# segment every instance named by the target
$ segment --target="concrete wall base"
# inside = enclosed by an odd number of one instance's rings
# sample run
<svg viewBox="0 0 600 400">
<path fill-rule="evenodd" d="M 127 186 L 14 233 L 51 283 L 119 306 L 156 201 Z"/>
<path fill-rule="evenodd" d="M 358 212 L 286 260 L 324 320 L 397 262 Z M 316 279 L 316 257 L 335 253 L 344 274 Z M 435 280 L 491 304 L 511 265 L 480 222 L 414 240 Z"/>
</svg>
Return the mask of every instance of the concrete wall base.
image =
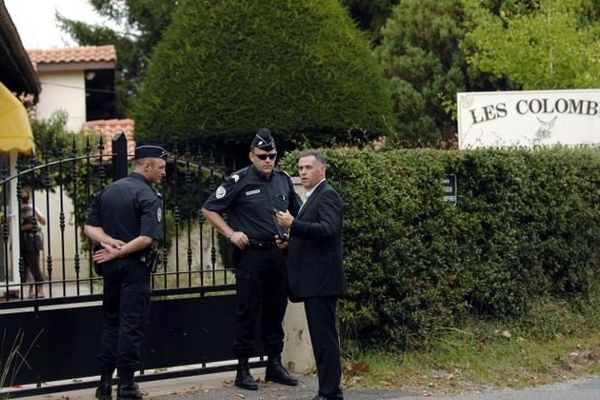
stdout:
<svg viewBox="0 0 600 400">
<path fill-rule="evenodd" d="M 298 373 L 305 373 L 314 372 L 316 368 L 310 337 L 305 314 L 304 303 L 294 303 L 288 302 L 287 312 L 284 319 L 283 326 L 285 334 L 282 360 L 285 366 L 291 371 Z"/>
</svg>

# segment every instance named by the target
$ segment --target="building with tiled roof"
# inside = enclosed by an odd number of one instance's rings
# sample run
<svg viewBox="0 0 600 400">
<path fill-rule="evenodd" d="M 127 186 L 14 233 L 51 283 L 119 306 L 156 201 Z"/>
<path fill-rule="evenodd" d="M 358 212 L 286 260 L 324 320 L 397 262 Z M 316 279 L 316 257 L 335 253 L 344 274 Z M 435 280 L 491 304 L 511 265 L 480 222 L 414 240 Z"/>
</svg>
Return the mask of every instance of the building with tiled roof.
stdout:
<svg viewBox="0 0 600 400">
<path fill-rule="evenodd" d="M 90 66 L 96 63 L 98 67 L 114 68 L 116 60 L 116 51 L 114 45 L 105 45 L 103 46 L 92 46 L 69 48 L 43 49 L 35 49 L 27 51 L 32 62 L 37 67 L 38 71 L 56 70 L 59 65 L 62 71 L 68 65 L 70 69 L 83 64 L 86 69 L 91 69 Z"/>
<path fill-rule="evenodd" d="M 76 132 L 81 131 L 85 122 L 93 120 L 112 119 L 116 116 L 115 104 L 114 81 L 115 68 L 117 59 L 115 47 L 112 45 L 66 48 L 28 50 L 27 52 L 38 74 L 42 89 L 39 102 L 36 108 L 36 118 L 49 119 L 57 110 L 62 109 L 68 114 L 67 123 L 67 129 Z"/>
<path fill-rule="evenodd" d="M 133 158 L 134 150 L 135 152 L 134 129 L 134 119 L 112 119 L 110 120 L 99 120 L 86 122 L 83 127 L 83 132 L 87 134 L 92 133 L 97 133 L 102 135 L 104 146 L 103 155 L 109 156 L 108 155 L 112 154 L 112 139 L 115 134 L 122 132 L 125 136 L 127 140 L 127 144 L 129 159 Z"/>
</svg>

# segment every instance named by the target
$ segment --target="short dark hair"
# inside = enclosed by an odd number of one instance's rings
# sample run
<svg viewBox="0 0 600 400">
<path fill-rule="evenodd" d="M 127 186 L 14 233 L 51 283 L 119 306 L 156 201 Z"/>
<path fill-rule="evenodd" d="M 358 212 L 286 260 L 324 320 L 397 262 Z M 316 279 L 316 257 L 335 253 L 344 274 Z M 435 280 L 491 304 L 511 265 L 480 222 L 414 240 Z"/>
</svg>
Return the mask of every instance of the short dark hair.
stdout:
<svg viewBox="0 0 600 400">
<path fill-rule="evenodd" d="M 310 150 L 303 152 L 298 159 L 311 156 L 315 157 L 316 161 L 323 165 L 327 168 L 327 163 L 325 159 L 321 153 L 319 151 L 315 150 Z"/>
</svg>

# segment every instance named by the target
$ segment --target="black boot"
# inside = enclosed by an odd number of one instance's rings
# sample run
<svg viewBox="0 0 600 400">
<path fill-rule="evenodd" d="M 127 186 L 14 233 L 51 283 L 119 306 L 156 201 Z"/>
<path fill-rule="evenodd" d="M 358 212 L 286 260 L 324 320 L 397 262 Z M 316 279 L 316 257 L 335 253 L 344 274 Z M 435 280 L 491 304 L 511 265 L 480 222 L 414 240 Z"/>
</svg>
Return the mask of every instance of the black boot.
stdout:
<svg viewBox="0 0 600 400">
<path fill-rule="evenodd" d="M 117 400 L 142 400 L 143 396 L 139 389 L 138 385 L 134 382 L 133 384 L 125 386 L 120 385 L 118 389 L 118 393 Z"/>
<path fill-rule="evenodd" d="M 101 378 L 100 383 L 95 392 L 95 397 L 100 400 L 112 400 L 112 381 L 113 371 L 106 371 L 101 374 Z"/>
<path fill-rule="evenodd" d="M 139 389 L 138 385 L 134 381 L 134 370 L 122 369 L 124 370 L 119 369 L 119 384 L 117 392 L 117 400 L 142 400 L 143 398 L 142 394 Z"/>
<path fill-rule="evenodd" d="M 258 390 L 258 385 L 256 381 L 251 374 L 249 368 L 248 359 L 238 359 L 238 365 L 237 372 L 235 382 L 235 386 L 245 389 L 250 390 Z"/>
<path fill-rule="evenodd" d="M 269 356 L 265 374 L 265 381 L 270 381 L 284 385 L 295 386 L 298 384 L 298 380 L 287 371 L 281 362 L 281 355 L 275 356 Z"/>
</svg>

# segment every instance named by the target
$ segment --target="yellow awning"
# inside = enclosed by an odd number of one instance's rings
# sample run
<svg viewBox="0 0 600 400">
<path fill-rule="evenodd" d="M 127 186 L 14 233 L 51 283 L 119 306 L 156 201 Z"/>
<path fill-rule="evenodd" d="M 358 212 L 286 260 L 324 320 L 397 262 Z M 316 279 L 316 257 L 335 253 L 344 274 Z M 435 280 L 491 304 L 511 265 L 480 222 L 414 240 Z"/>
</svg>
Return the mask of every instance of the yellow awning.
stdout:
<svg viewBox="0 0 600 400">
<path fill-rule="evenodd" d="M 26 110 L 22 103 L 0 82 L 0 153 L 7 153 L 15 151 L 24 154 L 29 155 L 36 151 L 31 128 Z"/>
</svg>

